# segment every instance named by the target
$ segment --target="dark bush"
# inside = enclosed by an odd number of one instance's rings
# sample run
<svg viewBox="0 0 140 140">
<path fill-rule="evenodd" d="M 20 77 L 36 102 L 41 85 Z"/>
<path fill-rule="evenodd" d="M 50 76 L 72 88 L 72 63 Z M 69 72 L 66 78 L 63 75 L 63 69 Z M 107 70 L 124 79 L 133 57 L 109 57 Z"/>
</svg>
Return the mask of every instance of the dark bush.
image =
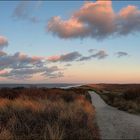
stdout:
<svg viewBox="0 0 140 140">
<path fill-rule="evenodd" d="M 130 89 L 126 91 L 125 91 L 123 95 L 123 97 L 127 100 L 133 100 L 137 98 L 140 98 L 140 89 Z"/>
</svg>

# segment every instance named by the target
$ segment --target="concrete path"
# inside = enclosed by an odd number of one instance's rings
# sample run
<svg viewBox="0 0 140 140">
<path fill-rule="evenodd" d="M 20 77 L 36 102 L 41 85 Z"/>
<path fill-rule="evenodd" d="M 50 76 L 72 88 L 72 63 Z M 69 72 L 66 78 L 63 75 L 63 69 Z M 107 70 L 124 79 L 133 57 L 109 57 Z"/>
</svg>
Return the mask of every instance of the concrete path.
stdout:
<svg viewBox="0 0 140 140">
<path fill-rule="evenodd" d="M 99 127 L 100 133 L 102 139 L 138 139 L 140 140 L 140 116 L 130 114 L 123 111 L 121 111 L 115 108 L 108 105 L 103 101 L 99 95 L 92 91 L 89 91 L 90 94 L 92 99 L 92 104 L 95 106 L 96 110 L 96 117 L 97 123 Z"/>
</svg>

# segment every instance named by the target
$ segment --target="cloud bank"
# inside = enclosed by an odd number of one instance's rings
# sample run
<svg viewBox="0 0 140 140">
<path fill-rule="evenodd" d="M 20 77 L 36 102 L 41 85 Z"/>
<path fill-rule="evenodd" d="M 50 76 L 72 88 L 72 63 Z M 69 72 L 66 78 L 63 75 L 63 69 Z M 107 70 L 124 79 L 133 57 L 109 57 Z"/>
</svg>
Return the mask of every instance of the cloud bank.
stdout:
<svg viewBox="0 0 140 140">
<path fill-rule="evenodd" d="M 6 37 L 0 36 L 0 77 L 1 77 L 18 80 L 24 79 L 25 80 L 32 78 L 35 74 L 39 74 L 39 75 L 44 77 L 45 79 L 48 78 L 56 78 L 63 77 L 63 74 L 62 69 L 61 69 L 56 66 L 48 66 L 48 63 L 45 57 L 34 56 L 30 56 L 26 54 L 19 52 L 14 53 L 16 54 L 7 54 L 7 53 L 3 51 L 4 47 L 8 45 L 8 41 Z"/>
<path fill-rule="evenodd" d="M 55 78 L 62 77 L 63 75 L 62 70 L 56 66 L 51 66 L 51 67 L 47 65 L 47 62 L 44 57 L 33 56 L 29 56 L 20 52 L 18 52 L 12 55 L 7 54 L 3 52 L 0 52 L 0 77 L 5 77 L 11 79 L 17 79 L 15 80 L 22 79 L 28 79 L 32 78 L 35 74 L 39 74 L 40 76 L 44 76 L 44 78 Z M 61 71 L 61 76 L 60 74 Z"/>
<path fill-rule="evenodd" d="M 135 6 L 128 5 L 128 6 L 122 9 L 117 13 L 115 13 L 112 7 L 112 3 L 110 0 L 106 1 L 101 1 L 99 0 L 95 2 L 85 2 L 83 6 L 78 10 L 74 12 L 68 20 L 64 20 L 59 16 L 52 17 L 49 21 L 47 25 L 47 31 L 48 31 L 57 36 L 61 38 L 67 39 L 68 38 L 84 38 L 89 37 L 97 39 L 103 39 L 111 36 L 122 35 L 127 35 L 133 33 L 140 32 L 140 10 Z"/>
<path fill-rule="evenodd" d="M 0 77 L 2 77 L 17 80 L 27 80 L 31 78 L 36 75 L 38 75 L 42 77 L 44 77 L 44 79 L 49 78 L 59 78 L 64 76 L 64 75 L 63 71 L 65 67 L 69 67 L 72 66 L 72 62 L 77 62 L 86 61 L 94 59 L 98 59 L 98 60 L 107 58 L 108 57 L 108 53 L 104 50 L 100 50 L 92 49 L 88 50 L 88 55 L 86 56 L 82 54 L 79 52 L 75 51 L 64 54 L 54 56 L 46 57 L 34 56 L 30 56 L 26 54 L 21 52 L 17 52 L 13 54 L 9 54 L 3 51 L 4 47 L 8 45 L 8 41 L 6 37 L 0 36 Z M 129 55 L 125 52 L 120 51 L 115 54 L 119 57 L 125 56 Z M 59 62 L 64 63 L 64 67 L 63 69 L 58 67 L 57 65 L 51 65 L 55 63 L 56 63 Z"/>
</svg>

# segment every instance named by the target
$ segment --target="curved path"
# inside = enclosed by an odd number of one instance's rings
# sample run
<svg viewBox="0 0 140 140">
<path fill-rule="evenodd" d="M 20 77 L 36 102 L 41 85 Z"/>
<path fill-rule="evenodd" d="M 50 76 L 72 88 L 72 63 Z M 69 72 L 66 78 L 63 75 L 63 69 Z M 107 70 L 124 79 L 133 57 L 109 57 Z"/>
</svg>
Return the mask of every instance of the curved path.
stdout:
<svg viewBox="0 0 140 140">
<path fill-rule="evenodd" d="M 133 115 L 117 109 L 108 105 L 103 101 L 99 95 L 92 91 L 89 91 L 90 94 L 92 99 L 92 104 L 95 106 L 96 110 L 96 117 L 97 123 L 99 127 L 101 138 L 102 139 L 140 139 L 140 116 Z"/>
</svg>

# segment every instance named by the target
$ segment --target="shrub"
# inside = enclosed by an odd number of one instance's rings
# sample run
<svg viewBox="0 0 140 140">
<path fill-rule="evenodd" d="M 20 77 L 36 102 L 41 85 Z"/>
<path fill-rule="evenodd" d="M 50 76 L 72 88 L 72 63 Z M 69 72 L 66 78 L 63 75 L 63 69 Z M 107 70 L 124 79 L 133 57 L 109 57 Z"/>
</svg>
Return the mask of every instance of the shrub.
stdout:
<svg viewBox="0 0 140 140">
<path fill-rule="evenodd" d="M 140 98 L 140 88 L 138 89 L 130 89 L 125 91 L 123 95 L 123 97 L 127 100 L 133 100 L 137 98 Z"/>
</svg>

